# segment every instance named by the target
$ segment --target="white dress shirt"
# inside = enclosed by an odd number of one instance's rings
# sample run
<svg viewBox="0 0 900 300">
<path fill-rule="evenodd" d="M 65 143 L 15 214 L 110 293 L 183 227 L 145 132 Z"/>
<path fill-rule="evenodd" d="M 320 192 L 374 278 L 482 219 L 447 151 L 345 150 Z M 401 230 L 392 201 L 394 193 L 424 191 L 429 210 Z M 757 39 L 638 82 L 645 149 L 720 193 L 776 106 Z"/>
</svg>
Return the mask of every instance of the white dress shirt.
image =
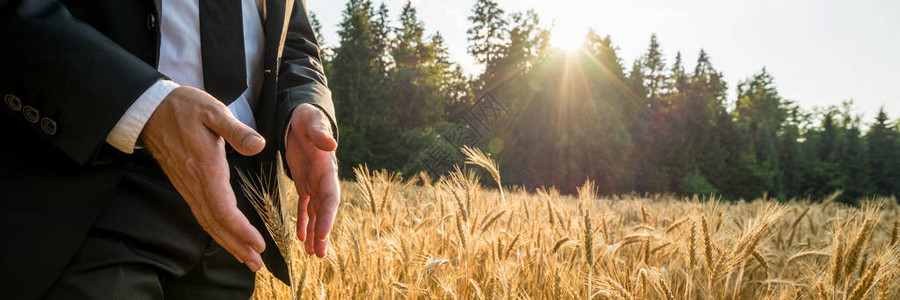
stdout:
<svg viewBox="0 0 900 300">
<path fill-rule="evenodd" d="M 171 79 L 158 81 L 149 88 L 131 105 L 105 139 L 108 144 L 125 153 L 133 153 L 139 135 L 147 121 L 164 98 L 173 90 L 181 85 L 204 89 L 200 37 L 199 10 L 199 0 L 162 0 L 160 10 L 160 52 L 158 70 Z M 253 113 L 254 104 L 261 92 L 264 46 L 264 37 L 260 9 L 262 0 L 242 0 L 244 44 L 248 87 L 243 94 L 228 106 L 231 113 L 244 124 L 256 129 L 256 125 Z"/>
</svg>

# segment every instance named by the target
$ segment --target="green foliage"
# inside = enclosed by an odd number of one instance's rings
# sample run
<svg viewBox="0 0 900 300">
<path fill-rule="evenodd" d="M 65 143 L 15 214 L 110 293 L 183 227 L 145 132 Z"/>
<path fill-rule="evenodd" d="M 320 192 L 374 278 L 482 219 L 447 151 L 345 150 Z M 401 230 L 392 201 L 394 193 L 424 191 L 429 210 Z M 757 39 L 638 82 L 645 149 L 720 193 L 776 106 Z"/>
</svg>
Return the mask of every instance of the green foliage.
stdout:
<svg viewBox="0 0 900 300">
<path fill-rule="evenodd" d="M 736 99 L 727 99 L 728 86 L 723 74 L 714 68 L 710 55 L 701 49 L 693 68 L 687 67 L 679 51 L 670 66 L 655 33 L 645 53 L 629 63 L 623 62 L 611 38 L 589 30 L 580 51 L 568 52 L 550 48 L 550 32 L 533 11 L 507 13 L 493 0 L 476 0 L 469 17 L 468 50 L 482 70 L 471 79 L 452 61 L 441 33 L 430 33 L 411 2 L 407 2 L 393 21 L 384 3 L 376 9 L 370 0 L 349 0 L 339 29 L 340 41 L 333 49 L 323 44 L 321 48 L 341 128 L 339 162 L 342 176 L 350 178 L 352 167 L 365 162 L 374 169 L 388 169 L 410 174 L 431 168 L 426 148 L 451 153 L 446 162 L 462 162 L 458 147 L 442 137 L 473 105 L 475 97 L 489 91 L 507 110 L 490 128 L 480 128 L 480 145 L 499 163 L 504 183 L 533 187 L 553 185 L 570 193 L 588 177 L 605 193 L 648 192 L 718 194 L 730 199 L 751 199 L 766 194 L 781 200 L 804 197 L 822 198 L 842 189 L 840 201 L 851 202 L 863 196 L 900 194 L 900 130 L 883 109 L 870 125 L 851 112 L 852 103 L 807 111 L 779 95 L 773 76 L 764 69 L 736 85 Z M 319 36 L 321 28 L 313 15 L 314 28 Z"/>
<path fill-rule="evenodd" d="M 337 152 L 342 177 L 352 176 L 352 167 L 366 162 L 371 168 L 399 170 L 405 168 L 422 147 L 422 138 L 415 138 L 415 132 L 429 132 L 448 118 L 449 112 L 471 103 L 472 93 L 468 81 L 458 65 L 449 61 L 447 49 L 440 34 L 427 35 L 424 23 L 419 19 L 415 8 L 408 1 L 402 9 L 396 26 L 392 25 L 389 12 L 384 3 L 376 10 L 370 0 L 351 0 L 346 5 L 339 28 L 340 44 L 335 48 L 333 58 L 326 57 L 325 65 L 329 78 L 341 133 L 341 151 Z"/>
<path fill-rule="evenodd" d="M 710 183 L 704 175 L 699 172 L 699 170 L 695 170 L 687 175 L 681 180 L 684 186 L 682 190 L 686 193 L 705 195 L 718 194 L 719 192 L 712 183 Z"/>
<path fill-rule="evenodd" d="M 872 180 L 873 187 L 875 193 L 885 195 L 896 195 L 900 194 L 900 157 L 897 156 L 900 151 L 900 134 L 898 134 L 896 123 L 889 122 L 886 112 L 881 107 L 874 123 L 865 137 L 868 145 L 869 167 L 869 176 Z"/>
<path fill-rule="evenodd" d="M 406 147 L 405 151 L 410 151 L 404 156 L 409 157 L 402 167 L 396 170 L 403 174 L 412 175 L 422 171 L 430 171 L 430 167 L 443 163 L 460 164 L 464 162 L 464 156 L 455 145 L 450 144 L 447 140 L 441 137 L 440 133 L 446 132 L 453 124 L 447 122 L 443 122 L 432 128 L 419 128 L 407 131 L 401 135 L 400 139 Z M 450 157 L 441 158 L 444 161 L 435 161 L 424 149 L 429 149 L 445 153 L 449 153 Z"/>
</svg>

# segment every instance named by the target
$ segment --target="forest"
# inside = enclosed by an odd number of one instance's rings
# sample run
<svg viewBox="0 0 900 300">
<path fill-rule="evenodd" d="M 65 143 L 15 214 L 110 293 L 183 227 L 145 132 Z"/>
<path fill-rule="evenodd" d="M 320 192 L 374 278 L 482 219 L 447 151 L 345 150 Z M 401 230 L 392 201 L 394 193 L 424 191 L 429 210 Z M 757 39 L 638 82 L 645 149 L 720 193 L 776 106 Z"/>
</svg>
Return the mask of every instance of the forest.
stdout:
<svg viewBox="0 0 900 300">
<path fill-rule="evenodd" d="M 439 175 L 465 159 L 458 149 L 464 145 L 480 147 L 499 163 L 504 184 L 533 188 L 554 186 L 570 194 L 587 179 L 593 180 L 601 194 L 657 193 L 717 195 L 726 199 L 752 199 L 765 196 L 775 199 L 819 199 L 841 190 L 840 201 L 849 202 L 876 195 L 891 196 L 900 193 L 900 133 L 896 122 L 883 108 L 875 118 L 864 120 L 853 112 L 852 100 L 826 107 L 805 108 L 779 95 L 775 79 L 763 68 L 748 78 L 736 80 L 736 99 L 729 99 L 727 77 L 713 66 L 713 54 L 701 50 L 695 63 L 682 61 L 680 52 L 669 62 L 655 35 L 649 37 L 648 46 L 639 59 L 627 62 L 620 57 L 613 38 L 591 29 L 577 52 L 551 48 L 549 27 L 534 11 L 506 12 L 493 0 L 477 0 L 468 17 L 468 52 L 478 62 L 480 73 L 469 76 L 458 63 L 451 61 L 441 33 L 429 34 L 412 3 L 408 2 L 394 19 L 385 5 L 366 0 L 348 0 L 338 27 L 339 41 L 322 41 L 321 26 L 314 13 L 309 14 L 321 46 L 320 52 L 335 106 L 339 133 L 338 167 L 343 178 L 353 178 L 353 168 L 359 164 L 409 175 L 423 171 Z"/>
</svg>

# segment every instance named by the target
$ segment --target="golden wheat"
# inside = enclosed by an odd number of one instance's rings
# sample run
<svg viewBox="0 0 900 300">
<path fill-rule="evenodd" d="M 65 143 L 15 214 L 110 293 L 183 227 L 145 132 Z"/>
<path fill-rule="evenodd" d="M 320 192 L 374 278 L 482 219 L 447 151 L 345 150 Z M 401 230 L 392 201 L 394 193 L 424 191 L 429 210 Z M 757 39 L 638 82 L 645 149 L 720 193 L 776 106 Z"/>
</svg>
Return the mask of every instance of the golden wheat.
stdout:
<svg viewBox="0 0 900 300">
<path fill-rule="evenodd" d="M 299 297 L 319 299 L 389 299 L 398 298 L 495 299 L 499 298 L 576 299 L 599 298 L 654 299 L 897 299 L 900 285 L 900 243 L 896 243 L 897 206 L 874 198 L 857 208 L 833 201 L 838 192 L 820 201 L 794 201 L 778 204 L 770 200 L 726 202 L 711 198 L 660 195 L 599 197 L 590 182 L 579 189 L 577 195 L 562 195 L 554 189 L 540 189 L 534 194 L 523 188 L 500 185 L 499 171 L 488 171 L 505 191 L 481 187 L 471 171 L 457 168 L 451 174 L 434 180 L 421 173 L 404 182 L 395 174 L 363 168 L 356 169 L 357 183 L 343 183 L 343 200 L 330 241 L 328 258 L 320 259 L 301 254 L 299 247 L 292 247 L 294 283 Z M 256 299 L 289 299 L 292 291 L 263 270 L 257 274 Z M 475 164 L 489 167 L 488 159 Z"/>
</svg>

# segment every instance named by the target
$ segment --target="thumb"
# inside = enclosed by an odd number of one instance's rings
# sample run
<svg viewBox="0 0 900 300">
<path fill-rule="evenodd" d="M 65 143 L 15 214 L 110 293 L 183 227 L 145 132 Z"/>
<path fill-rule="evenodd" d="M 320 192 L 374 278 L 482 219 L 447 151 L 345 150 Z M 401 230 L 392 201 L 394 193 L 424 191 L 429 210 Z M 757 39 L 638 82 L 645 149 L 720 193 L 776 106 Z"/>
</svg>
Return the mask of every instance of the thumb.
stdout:
<svg viewBox="0 0 900 300">
<path fill-rule="evenodd" d="M 250 127 L 242 123 L 231 115 L 227 110 L 221 111 L 212 118 L 208 125 L 209 129 L 221 136 L 238 152 L 243 155 L 248 156 L 255 155 L 262 151 L 265 146 L 265 139 L 258 133 Z"/>
<path fill-rule="evenodd" d="M 334 151 L 337 147 L 337 142 L 332 135 L 330 122 L 323 116 L 321 112 L 318 112 L 314 115 L 312 124 L 314 124 L 308 128 L 308 135 L 317 148 L 324 151 Z"/>
</svg>

